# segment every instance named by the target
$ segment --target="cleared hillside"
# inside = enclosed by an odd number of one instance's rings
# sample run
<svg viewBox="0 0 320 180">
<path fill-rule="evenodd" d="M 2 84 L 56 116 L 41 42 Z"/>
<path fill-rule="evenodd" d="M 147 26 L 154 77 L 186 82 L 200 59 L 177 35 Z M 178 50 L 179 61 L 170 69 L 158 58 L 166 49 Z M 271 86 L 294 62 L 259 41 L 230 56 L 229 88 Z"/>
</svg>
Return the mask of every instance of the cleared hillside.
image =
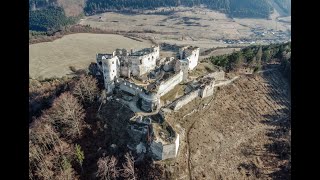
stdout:
<svg viewBox="0 0 320 180">
<path fill-rule="evenodd" d="M 231 85 L 220 88 L 217 92 L 213 99 L 210 97 L 204 100 L 198 99 L 193 101 L 184 107 L 178 112 L 168 115 L 170 122 L 176 124 L 176 128 L 179 132 L 183 140 L 180 145 L 178 158 L 166 163 L 168 168 L 175 171 L 175 177 L 182 179 L 290 179 L 291 156 L 290 153 L 290 114 L 289 85 L 278 70 L 274 70 L 259 74 L 255 76 L 249 75 L 242 76 Z M 195 110 L 199 112 L 191 113 Z"/>
</svg>

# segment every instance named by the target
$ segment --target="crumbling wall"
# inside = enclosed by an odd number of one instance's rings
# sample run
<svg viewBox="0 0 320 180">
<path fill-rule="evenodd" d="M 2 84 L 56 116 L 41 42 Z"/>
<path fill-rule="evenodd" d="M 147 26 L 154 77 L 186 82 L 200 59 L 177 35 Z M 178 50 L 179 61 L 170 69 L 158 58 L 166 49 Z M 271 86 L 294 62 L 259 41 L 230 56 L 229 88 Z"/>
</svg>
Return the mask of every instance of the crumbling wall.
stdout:
<svg viewBox="0 0 320 180">
<path fill-rule="evenodd" d="M 171 90 L 177 85 L 181 82 L 183 81 L 183 73 L 181 70 L 180 72 L 176 74 L 164 82 L 161 82 L 161 83 L 158 89 L 157 93 L 160 97 L 162 96 Z"/>
<path fill-rule="evenodd" d="M 123 60 L 126 62 L 131 63 L 131 72 L 133 76 L 140 76 L 151 71 L 152 70 L 156 67 L 156 62 L 159 57 L 160 57 L 159 46 L 153 46 L 150 53 L 142 55 L 134 55 L 132 54 L 133 52 L 127 56 L 123 56 Z"/>
<path fill-rule="evenodd" d="M 143 92 L 143 87 L 141 87 L 133 83 L 120 79 L 116 79 L 116 81 L 115 81 L 117 85 L 120 89 L 120 90 L 124 91 L 133 95 L 138 95 L 138 94 Z"/>
<path fill-rule="evenodd" d="M 122 77 L 126 77 L 130 78 L 131 73 L 131 69 L 129 65 L 123 65 L 125 66 L 121 66 L 120 70 L 120 74 Z"/>
<path fill-rule="evenodd" d="M 167 58 L 166 62 L 164 62 L 163 66 L 163 70 L 167 72 L 172 71 L 174 70 L 175 62 L 174 57 L 169 57 L 171 58 Z"/>
<path fill-rule="evenodd" d="M 174 142 L 175 143 L 164 145 L 163 147 L 162 160 L 168 159 L 171 158 L 175 158 L 177 155 L 179 147 L 179 135 L 178 133 L 174 133 L 176 134 L 176 138 Z"/>
<path fill-rule="evenodd" d="M 202 86 L 202 90 L 201 88 L 199 94 L 201 98 L 206 98 L 204 97 L 212 96 L 214 92 L 214 89 L 215 81 L 211 81 L 209 84 L 205 85 L 204 86 L 203 88 Z"/>
<path fill-rule="evenodd" d="M 184 61 L 187 61 L 188 63 L 188 67 L 189 65 L 188 69 L 191 70 L 192 70 L 197 66 L 199 57 L 200 48 L 189 46 L 185 46 L 187 47 L 182 47 L 184 48 L 179 49 L 180 59 Z"/>
<path fill-rule="evenodd" d="M 186 61 L 181 60 L 177 60 L 175 61 L 174 70 L 175 72 L 182 71 L 183 73 L 183 82 L 186 82 L 188 78 L 188 71 L 189 67 L 188 66 L 188 62 Z"/>
<path fill-rule="evenodd" d="M 153 141 L 150 146 L 151 154 L 152 152 L 152 157 L 157 160 L 162 160 L 162 158 L 163 146 L 161 142 L 157 142 Z"/>
<path fill-rule="evenodd" d="M 174 102 L 173 103 L 171 106 L 172 109 L 174 110 L 178 110 L 185 105 L 199 96 L 200 89 L 196 89 L 198 90 L 195 90 L 185 95 L 178 99 Z"/>
<path fill-rule="evenodd" d="M 139 66 L 140 75 L 147 73 L 154 69 L 156 66 L 157 53 L 156 52 L 152 52 L 152 53 L 142 56 L 140 60 L 142 61 L 142 65 L 141 63 Z"/>
<path fill-rule="evenodd" d="M 199 50 L 195 50 L 191 55 L 186 58 L 186 59 L 189 63 L 189 70 L 192 70 L 197 66 L 198 62 L 199 54 Z"/>
<path fill-rule="evenodd" d="M 141 99 L 141 109 L 147 112 L 152 112 L 152 111 L 157 109 L 160 105 L 160 98 L 155 94 L 151 94 L 153 93 L 146 94 L 143 92 L 142 91 L 139 95 L 139 96 Z"/>
<path fill-rule="evenodd" d="M 141 59 L 140 61 L 141 57 L 139 56 L 125 56 L 124 58 L 123 56 L 123 61 L 128 62 L 126 63 L 131 63 L 131 74 L 134 76 L 140 76 L 140 67 L 139 67 L 142 63 Z"/>
<path fill-rule="evenodd" d="M 164 146 L 161 142 L 157 142 L 153 141 L 150 146 L 151 151 L 153 158 L 159 160 L 163 160 L 171 158 L 175 158 L 177 156 L 179 147 L 179 134 L 177 133 L 175 133 L 176 135 L 175 141 L 174 142 L 170 144 L 165 144 Z"/>
</svg>

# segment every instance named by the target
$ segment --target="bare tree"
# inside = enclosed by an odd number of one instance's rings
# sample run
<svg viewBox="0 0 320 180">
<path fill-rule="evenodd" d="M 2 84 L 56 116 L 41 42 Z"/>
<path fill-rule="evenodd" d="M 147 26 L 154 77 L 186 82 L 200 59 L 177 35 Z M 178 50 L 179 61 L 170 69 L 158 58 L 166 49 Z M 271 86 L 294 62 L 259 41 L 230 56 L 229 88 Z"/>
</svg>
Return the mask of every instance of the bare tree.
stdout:
<svg viewBox="0 0 320 180">
<path fill-rule="evenodd" d="M 32 124 L 29 130 L 29 140 L 30 138 L 29 146 L 34 146 L 34 151 L 28 152 L 30 156 L 37 157 L 37 160 L 42 160 L 38 157 L 42 154 L 46 153 L 54 146 L 58 146 L 61 140 L 60 141 L 59 135 L 50 124 L 47 123 L 45 118 L 39 118 L 41 119 L 36 119 Z M 38 153 L 36 154 L 30 154 L 31 153 Z"/>
<path fill-rule="evenodd" d="M 43 159 L 43 161 L 40 161 L 37 167 L 36 166 L 35 175 L 41 179 L 45 180 L 49 180 L 53 179 L 54 173 L 54 171 L 52 170 L 54 166 L 52 162 L 47 158 Z"/>
<path fill-rule="evenodd" d="M 74 169 L 73 169 L 69 159 L 71 159 L 66 156 L 61 154 L 60 156 L 55 156 L 58 157 L 54 159 L 56 160 L 55 167 L 56 167 L 55 174 L 55 178 L 53 179 L 61 180 L 59 179 L 70 180 L 75 179 L 75 173 Z"/>
<path fill-rule="evenodd" d="M 65 167 L 61 161 L 61 156 L 70 159 L 74 152 L 73 147 L 62 139 L 60 139 L 60 134 L 65 134 L 78 135 L 81 130 L 81 126 L 84 116 L 83 110 L 81 104 L 69 93 L 65 93 L 55 100 L 52 107 L 48 110 L 39 118 L 34 120 L 29 127 L 29 175 L 30 179 L 74 179 L 74 170 L 71 165 Z M 62 127 L 62 132 L 60 127 Z"/>
<path fill-rule="evenodd" d="M 109 157 L 102 157 L 104 158 L 99 158 L 98 163 L 97 161 L 98 170 L 96 174 L 96 177 L 98 177 L 103 180 L 108 180 L 110 178 L 109 173 L 108 165 L 109 159 Z"/>
<path fill-rule="evenodd" d="M 91 76 L 89 75 L 85 75 L 87 76 L 82 75 L 77 82 L 76 81 L 72 89 L 72 94 L 77 97 L 84 103 L 93 103 L 95 99 L 98 95 L 99 90 L 98 89 L 97 84 L 97 80 Z"/>
<path fill-rule="evenodd" d="M 58 98 L 54 100 L 52 108 L 47 111 L 45 115 L 48 120 L 49 121 L 58 129 L 61 134 L 68 137 L 75 138 L 81 136 L 82 130 L 82 126 L 84 123 L 84 119 L 85 115 L 84 110 L 82 106 L 74 96 L 68 92 L 61 94 Z"/>
<path fill-rule="evenodd" d="M 122 164 L 123 167 L 121 175 L 123 177 L 130 180 L 134 180 L 136 179 L 134 167 L 134 158 L 131 153 L 130 151 L 130 153 L 126 153 L 125 156 L 126 162 Z"/>
<path fill-rule="evenodd" d="M 97 170 L 96 176 L 103 180 L 107 180 L 116 179 L 118 176 L 119 178 L 119 170 L 116 166 L 118 161 L 113 155 L 111 158 L 109 156 L 100 158 L 99 159 L 97 163 L 98 167 L 98 172 Z"/>
<path fill-rule="evenodd" d="M 116 167 L 118 160 L 117 161 L 116 157 L 112 156 L 110 159 L 109 163 L 108 165 L 110 170 L 111 176 L 114 180 L 116 178 L 119 177 L 119 168 Z"/>
<path fill-rule="evenodd" d="M 69 168 L 64 170 L 59 171 L 57 175 L 56 175 L 54 179 L 59 180 L 70 180 L 75 179 L 75 172 L 73 168 Z"/>
</svg>

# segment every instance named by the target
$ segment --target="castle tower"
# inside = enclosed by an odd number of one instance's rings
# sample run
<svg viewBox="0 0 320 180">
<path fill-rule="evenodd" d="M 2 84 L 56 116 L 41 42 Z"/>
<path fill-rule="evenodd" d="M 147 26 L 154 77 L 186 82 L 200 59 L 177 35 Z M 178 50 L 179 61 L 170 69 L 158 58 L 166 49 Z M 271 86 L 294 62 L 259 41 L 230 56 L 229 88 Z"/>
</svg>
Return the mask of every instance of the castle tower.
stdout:
<svg viewBox="0 0 320 180">
<path fill-rule="evenodd" d="M 115 86 L 114 80 L 119 76 L 120 70 L 119 72 L 120 64 L 119 60 L 117 56 L 114 56 L 115 53 L 112 54 L 109 54 L 102 56 L 101 60 L 102 64 L 102 68 L 104 79 L 104 83 L 107 94 L 113 93 L 112 92 Z"/>
<path fill-rule="evenodd" d="M 152 46 L 152 52 L 156 53 L 155 54 L 155 58 L 157 59 L 160 58 L 160 46 L 158 45 L 154 46 Z"/>
<path fill-rule="evenodd" d="M 180 60 L 185 59 L 185 50 L 187 47 L 186 45 L 185 47 L 179 48 L 179 58 Z"/>
<path fill-rule="evenodd" d="M 186 46 L 179 49 L 179 59 L 182 60 L 186 61 L 188 62 L 189 70 L 192 70 L 197 66 L 199 57 L 200 48 L 196 47 L 188 46 Z"/>
</svg>

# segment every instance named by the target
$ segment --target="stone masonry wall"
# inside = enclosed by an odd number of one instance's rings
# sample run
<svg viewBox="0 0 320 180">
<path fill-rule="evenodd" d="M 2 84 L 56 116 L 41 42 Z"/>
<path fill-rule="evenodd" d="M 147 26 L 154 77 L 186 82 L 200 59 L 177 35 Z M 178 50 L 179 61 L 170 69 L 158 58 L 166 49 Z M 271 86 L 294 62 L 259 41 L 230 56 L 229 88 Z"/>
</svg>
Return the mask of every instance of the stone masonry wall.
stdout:
<svg viewBox="0 0 320 180">
<path fill-rule="evenodd" d="M 157 94 L 161 97 L 162 96 L 171 90 L 183 80 L 183 72 L 181 71 L 166 81 L 160 84 Z"/>
<path fill-rule="evenodd" d="M 172 109 L 174 110 L 178 110 L 182 107 L 187 104 L 191 101 L 195 99 L 195 98 L 199 96 L 200 89 L 198 89 L 196 90 L 191 92 L 177 100 L 172 104 Z"/>
</svg>

